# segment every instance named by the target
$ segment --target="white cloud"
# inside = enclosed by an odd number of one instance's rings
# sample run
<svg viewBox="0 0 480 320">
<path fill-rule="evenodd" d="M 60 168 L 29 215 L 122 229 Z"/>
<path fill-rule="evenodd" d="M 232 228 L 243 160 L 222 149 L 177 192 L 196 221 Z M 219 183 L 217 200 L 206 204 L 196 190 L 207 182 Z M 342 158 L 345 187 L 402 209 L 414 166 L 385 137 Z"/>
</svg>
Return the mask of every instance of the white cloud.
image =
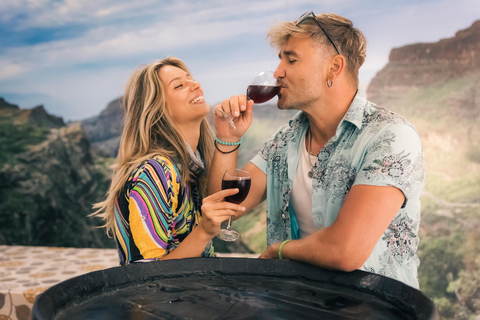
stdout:
<svg viewBox="0 0 480 320">
<path fill-rule="evenodd" d="M 22 65 L 6 60 L 0 59 L 0 65 L 2 66 L 0 69 L 0 80 L 6 79 L 18 76 L 26 72 L 27 71 L 24 65 Z"/>
<path fill-rule="evenodd" d="M 101 26 L 88 32 L 80 38 L 71 39 L 48 42 L 26 47 L 18 47 L 5 50 L 4 59 L 11 59 L 15 61 L 14 65 L 23 65 L 27 67 L 22 70 L 42 68 L 70 66 L 85 63 L 108 61 L 112 59 L 158 52 L 159 48 L 165 50 L 182 47 L 194 47 L 195 45 L 218 41 L 243 34 L 259 32 L 263 33 L 262 22 L 261 18 L 247 18 L 241 21 L 235 20 L 223 22 L 212 21 L 200 24 L 195 23 L 176 26 L 167 22 L 159 22 L 144 29 L 135 30 L 118 32 L 113 26 Z"/>
<path fill-rule="evenodd" d="M 180 53 L 202 84 L 209 102 L 213 103 L 232 94 L 243 92 L 250 79 L 258 72 L 266 68 L 275 69 L 277 60 L 273 51 L 265 41 L 265 35 L 268 27 L 279 19 L 293 20 L 306 10 L 313 10 L 317 13 L 326 12 L 336 12 L 349 18 L 366 34 L 369 44 L 365 65 L 360 70 L 360 78 L 362 87 L 388 62 L 388 55 L 392 47 L 399 47 L 408 43 L 437 41 L 441 38 L 450 37 L 458 30 L 468 27 L 474 20 L 480 18 L 480 7 L 477 0 L 447 0 L 422 2 L 407 5 L 403 2 L 388 3 L 377 1 L 358 2 L 351 0 L 330 0 L 320 3 L 316 0 L 264 0 L 234 1 L 212 0 L 207 1 L 125 0 L 0 0 L 0 20 L 5 25 L 12 26 L 12 33 L 47 28 L 51 28 L 55 31 L 73 30 L 74 36 L 42 43 L 0 48 L 0 89 L 4 92 L 18 92 L 22 91 L 57 95 L 64 105 L 58 105 L 58 112 L 68 118 L 81 118 L 82 113 L 89 116 L 123 91 L 124 82 L 138 62 L 148 63 L 165 55 Z"/>
</svg>

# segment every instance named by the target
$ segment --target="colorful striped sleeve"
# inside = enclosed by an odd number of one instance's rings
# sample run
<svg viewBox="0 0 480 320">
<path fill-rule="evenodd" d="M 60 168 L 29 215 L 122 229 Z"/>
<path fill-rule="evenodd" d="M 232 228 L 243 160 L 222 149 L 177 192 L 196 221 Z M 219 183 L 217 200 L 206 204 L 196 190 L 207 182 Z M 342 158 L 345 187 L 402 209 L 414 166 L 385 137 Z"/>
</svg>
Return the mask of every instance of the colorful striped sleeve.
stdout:
<svg viewBox="0 0 480 320">
<path fill-rule="evenodd" d="M 130 192 L 129 205 L 129 221 L 133 239 L 140 252 L 144 259 L 149 259 L 160 258 L 167 254 L 172 248 L 169 244 L 172 237 L 173 221 L 176 210 L 178 194 L 180 187 L 180 176 L 177 171 L 175 165 L 169 160 L 163 157 L 159 157 L 147 161 L 143 169 L 134 178 L 134 186 Z"/>
</svg>

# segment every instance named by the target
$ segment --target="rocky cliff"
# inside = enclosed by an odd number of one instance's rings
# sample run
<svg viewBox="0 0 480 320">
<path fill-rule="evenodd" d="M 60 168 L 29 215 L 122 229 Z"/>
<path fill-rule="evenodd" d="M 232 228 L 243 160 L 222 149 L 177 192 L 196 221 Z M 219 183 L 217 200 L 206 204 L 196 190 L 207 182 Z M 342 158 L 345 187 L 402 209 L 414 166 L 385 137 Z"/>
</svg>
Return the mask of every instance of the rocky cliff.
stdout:
<svg viewBox="0 0 480 320">
<path fill-rule="evenodd" d="M 388 64 L 373 78 L 367 90 L 368 99 L 378 104 L 383 105 L 412 119 L 421 127 L 425 139 L 429 139 L 436 132 L 445 138 L 445 147 L 455 142 L 459 143 L 457 151 L 464 152 L 462 145 L 466 143 L 466 148 L 480 148 L 480 130 L 478 124 L 480 117 L 480 20 L 473 23 L 469 28 L 457 32 L 453 38 L 443 39 L 435 43 L 422 43 L 409 45 L 391 50 Z M 444 134 L 457 130 L 455 135 L 447 139 Z M 428 126 L 422 127 L 427 122 Z"/>
<path fill-rule="evenodd" d="M 61 118 L 55 117 L 46 113 L 43 106 L 28 110 L 23 110 L 0 99 L 0 192 L 0 244 L 91 247 L 103 247 L 111 241 L 105 236 L 103 231 L 95 227 L 100 222 L 86 216 L 92 212 L 91 205 L 104 194 L 106 187 L 106 180 L 95 166 L 90 151 L 90 143 L 80 123 L 76 123 L 66 126 Z"/>
<path fill-rule="evenodd" d="M 109 103 L 105 109 L 99 115 L 82 121 L 82 123 L 90 140 L 95 153 L 112 157 L 116 157 L 118 150 L 123 124 L 123 118 L 124 120 L 122 104 L 123 98 L 119 97 Z"/>
<path fill-rule="evenodd" d="M 46 112 L 43 105 L 40 105 L 31 109 L 21 109 L 16 105 L 8 103 L 4 99 L 0 97 L 0 115 L 13 119 L 15 124 L 21 125 L 30 124 L 30 125 L 46 127 L 51 128 L 56 128 L 66 126 L 62 118 L 51 115 Z"/>
<path fill-rule="evenodd" d="M 478 245 L 480 237 L 480 21 L 476 21 L 469 28 L 457 32 L 454 37 L 441 40 L 435 43 L 420 43 L 392 49 L 388 63 L 372 80 L 367 90 L 368 99 L 404 116 L 413 123 L 420 135 L 425 157 L 427 178 L 422 198 L 422 221 L 420 227 L 419 257 L 421 262 L 419 270 L 420 287 L 425 294 L 434 299 L 442 319 L 469 319 L 480 313 L 480 258 L 480 249 Z"/>
<path fill-rule="evenodd" d="M 433 92 L 427 98 L 437 99 L 444 98 L 445 93 L 457 93 L 457 97 L 450 96 L 446 104 L 452 103 L 456 116 L 471 117 L 476 117 L 480 115 L 480 88 L 479 84 L 480 74 L 480 20 L 473 23 L 471 27 L 457 32 L 453 38 L 443 39 L 435 43 L 419 43 L 393 49 L 390 54 L 388 63 L 372 80 L 367 90 L 367 94 L 369 99 L 379 104 L 390 103 L 403 99 L 406 93 L 416 92 L 420 94 L 418 98 L 423 99 L 421 92 L 428 88 L 433 90 L 442 89 L 436 92 L 437 97 L 432 96 Z M 463 111 L 458 109 L 463 107 Z"/>
</svg>

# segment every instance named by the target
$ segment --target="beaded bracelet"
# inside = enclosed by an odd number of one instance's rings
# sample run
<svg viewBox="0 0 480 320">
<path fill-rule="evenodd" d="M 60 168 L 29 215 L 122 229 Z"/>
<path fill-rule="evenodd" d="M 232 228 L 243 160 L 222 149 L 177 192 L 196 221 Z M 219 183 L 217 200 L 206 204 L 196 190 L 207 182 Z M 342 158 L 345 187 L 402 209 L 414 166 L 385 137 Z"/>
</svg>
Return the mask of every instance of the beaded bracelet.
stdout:
<svg viewBox="0 0 480 320">
<path fill-rule="evenodd" d="M 243 139 L 242 137 L 239 141 L 235 142 L 225 142 L 217 138 L 219 137 L 215 136 L 215 141 L 221 144 L 229 146 L 233 146 L 240 145 L 242 143 Z"/>
<path fill-rule="evenodd" d="M 281 261 L 283 258 L 282 251 L 284 246 L 286 246 L 284 245 L 292 240 L 290 239 L 286 239 L 288 240 L 283 241 L 280 246 L 278 252 L 278 257 Z"/>
<path fill-rule="evenodd" d="M 238 144 L 233 150 L 225 152 L 219 149 L 217 145 L 217 141 L 215 139 L 214 143 L 215 147 L 220 153 L 224 154 L 228 154 L 233 152 L 237 150 L 238 148 L 239 150 L 240 144 Z"/>
</svg>

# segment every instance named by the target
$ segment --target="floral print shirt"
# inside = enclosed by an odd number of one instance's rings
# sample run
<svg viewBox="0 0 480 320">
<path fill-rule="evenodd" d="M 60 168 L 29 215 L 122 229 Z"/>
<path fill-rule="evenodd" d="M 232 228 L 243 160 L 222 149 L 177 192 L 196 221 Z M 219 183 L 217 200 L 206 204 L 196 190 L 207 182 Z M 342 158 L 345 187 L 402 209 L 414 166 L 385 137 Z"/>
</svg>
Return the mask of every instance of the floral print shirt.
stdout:
<svg viewBox="0 0 480 320">
<path fill-rule="evenodd" d="M 405 119 L 368 101 L 365 97 L 358 93 L 337 128 L 336 133 L 325 145 L 319 153 L 314 166 L 312 201 L 313 221 L 317 229 L 328 227 L 334 222 L 349 190 L 355 185 L 393 186 L 402 191 L 405 197 L 405 202 L 380 239 L 361 269 L 396 279 L 418 289 L 418 279 L 417 272 L 419 261 L 416 252 L 419 240 L 418 235 L 420 220 L 420 198 L 422 189 L 425 183 L 425 165 L 419 135 L 413 126 Z M 309 120 L 302 111 L 292 118 L 288 124 L 280 128 L 265 144 L 264 149 L 250 161 L 267 175 L 267 245 L 288 239 L 299 239 L 299 232 L 292 206 L 289 206 L 293 181 L 299 160 L 301 142 L 309 127 Z"/>
</svg>

